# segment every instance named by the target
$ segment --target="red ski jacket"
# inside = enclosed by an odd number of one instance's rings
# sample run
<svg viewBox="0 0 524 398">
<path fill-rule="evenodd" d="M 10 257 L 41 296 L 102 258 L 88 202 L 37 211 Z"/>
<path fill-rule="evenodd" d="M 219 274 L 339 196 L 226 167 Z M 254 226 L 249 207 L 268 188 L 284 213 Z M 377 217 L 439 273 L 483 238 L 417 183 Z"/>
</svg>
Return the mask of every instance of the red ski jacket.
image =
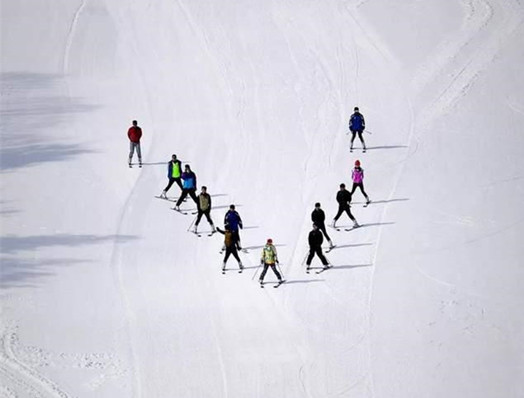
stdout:
<svg viewBox="0 0 524 398">
<path fill-rule="evenodd" d="M 129 128 L 128 132 L 128 136 L 131 142 L 135 143 L 139 143 L 142 135 L 142 131 L 140 127 L 136 126 L 133 126 Z"/>
</svg>

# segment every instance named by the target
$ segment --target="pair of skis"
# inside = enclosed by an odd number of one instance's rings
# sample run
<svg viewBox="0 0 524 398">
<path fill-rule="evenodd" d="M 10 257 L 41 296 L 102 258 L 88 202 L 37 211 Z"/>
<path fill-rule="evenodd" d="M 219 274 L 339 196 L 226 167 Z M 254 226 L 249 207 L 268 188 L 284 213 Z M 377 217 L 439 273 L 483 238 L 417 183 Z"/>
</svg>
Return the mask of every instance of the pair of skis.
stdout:
<svg viewBox="0 0 524 398">
<path fill-rule="evenodd" d="M 327 265 L 329 266 L 325 266 L 321 269 L 315 272 L 316 275 L 320 274 L 333 267 L 332 265 Z M 307 274 L 310 274 L 310 268 L 307 268 L 306 271 Z"/>
<path fill-rule="evenodd" d="M 243 273 L 244 268 L 243 265 L 240 269 L 239 267 L 238 273 Z M 222 268 L 222 274 L 224 275 L 227 273 L 225 272 L 229 270 L 225 268 Z"/>
<path fill-rule="evenodd" d="M 344 231 L 346 231 L 348 232 L 363 226 L 365 224 L 359 224 L 358 226 L 354 226 L 350 228 L 344 228 Z M 329 225 L 329 227 L 334 229 L 339 232 L 342 231 L 342 228 L 340 227 L 334 227 L 331 225 Z"/>
<path fill-rule="evenodd" d="M 281 280 L 279 281 L 275 284 L 274 284 L 273 288 L 277 288 L 281 286 L 284 282 L 285 284 L 285 280 Z M 260 282 L 260 287 L 263 288 L 264 288 L 264 284 L 270 283 L 272 282 Z"/>
<path fill-rule="evenodd" d="M 192 230 L 194 231 L 189 231 L 191 232 L 197 236 L 197 237 L 201 237 L 202 235 L 203 234 L 196 231 Z M 206 235 L 209 237 L 213 236 L 216 232 L 217 231 L 211 231 Z"/>
</svg>

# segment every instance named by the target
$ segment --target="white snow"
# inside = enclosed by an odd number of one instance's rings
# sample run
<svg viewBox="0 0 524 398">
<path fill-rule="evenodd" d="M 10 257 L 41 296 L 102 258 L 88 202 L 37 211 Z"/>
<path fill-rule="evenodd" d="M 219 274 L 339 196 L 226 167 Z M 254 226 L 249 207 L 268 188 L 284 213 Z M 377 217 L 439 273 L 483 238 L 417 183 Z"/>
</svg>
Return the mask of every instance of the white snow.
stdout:
<svg viewBox="0 0 524 398">
<path fill-rule="evenodd" d="M 5 397 L 494 397 L 524 397 L 524 245 L 524 133 L 524 6 L 520 0 L 188 1 L 120 1 L 86 0 L 57 1 L 1 0 L 1 153 L 0 396 Z M 222 235 L 196 237 L 186 232 L 194 216 L 171 212 L 172 203 L 155 199 L 167 182 L 166 166 L 172 152 L 191 166 L 213 197 L 213 220 L 220 226 L 227 207 L 234 202 L 245 224 L 241 240 L 250 253 L 241 253 L 247 271 L 238 275 L 234 259 L 229 260 L 230 273 L 220 274 Z M 328 230 L 338 247 L 327 255 L 335 268 L 320 274 L 306 274 L 303 263 L 314 202 L 320 201 L 330 221 L 336 211 L 335 195 L 341 182 L 350 183 L 350 170 L 358 158 L 366 172 L 365 186 L 374 203 L 364 209 L 361 193 L 354 194 L 353 214 L 364 227 L 350 232 Z M 261 248 L 269 236 L 275 241 L 287 283 L 276 289 L 260 289 L 255 281 Z M 349 153 L 348 119 L 354 106 L 359 105 L 371 134 L 364 134 L 370 151 Z M 143 128 L 143 169 L 127 167 L 127 129 L 135 118 Z M 346 215 L 338 224 L 350 226 Z M 270 270 L 265 280 L 276 280 Z M 194 208 L 190 199 L 183 208 Z"/>
</svg>

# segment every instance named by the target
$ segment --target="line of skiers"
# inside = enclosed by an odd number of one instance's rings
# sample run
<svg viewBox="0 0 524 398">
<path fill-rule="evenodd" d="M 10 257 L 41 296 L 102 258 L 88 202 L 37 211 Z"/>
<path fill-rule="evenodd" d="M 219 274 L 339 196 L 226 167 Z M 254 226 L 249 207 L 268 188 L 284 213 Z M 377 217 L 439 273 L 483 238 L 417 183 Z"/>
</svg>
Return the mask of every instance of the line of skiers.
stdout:
<svg viewBox="0 0 524 398">
<path fill-rule="evenodd" d="M 197 215 L 192 232 L 198 233 L 198 226 L 203 215 L 211 226 L 211 233 L 219 232 L 224 235 L 224 246 L 222 252 L 225 251 L 223 262 L 222 271 L 226 270 L 226 264 L 231 254 L 237 261 L 241 272 L 244 267 L 237 252 L 241 249 L 239 230 L 243 228 L 241 217 L 235 209 L 235 204 L 231 205 L 224 217 L 224 230 L 216 227 L 211 218 L 212 201 L 206 186 L 202 186 L 200 194 L 196 196 L 197 184 L 197 176 L 186 163 L 183 172 L 181 162 L 174 153 L 169 163 L 167 171 L 168 183 L 159 196 L 167 200 L 167 193 L 175 182 L 181 190 L 181 194 L 176 203 L 174 210 L 180 211 L 180 205 L 190 195 L 197 207 Z M 325 268 L 330 266 L 328 261 L 322 252 L 323 236 L 328 240 L 330 250 L 335 246 L 327 232 L 325 222 L 325 213 L 321 208 L 321 204 L 317 202 L 311 216 L 313 227 L 308 236 L 309 251 L 306 261 L 308 271 L 315 255 L 317 255 Z M 338 205 L 338 210 L 331 224 L 336 229 L 336 223 L 341 216 L 345 212 L 353 223 L 354 228 L 360 226 L 351 212 L 352 195 L 359 187 L 366 200 L 366 206 L 371 202 L 363 187 L 364 171 L 359 160 L 356 160 L 352 172 L 352 188 L 350 193 L 344 183 L 340 184 L 336 197 Z M 260 261 L 264 268 L 259 280 L 262 284 L 268 268 L 271 268 L 281 284 L 283 280 L 275 265 L 279 263 L 276 249 L 271 238 L 267 240 L 266 244 L 263 248 Z M 362 135 L 365 128 L 365 119 L 356 106 L 349 120 L 349 129 L 352 134 L 350 150 L 353 151 L 353 144 L 357 134 L 363 146 L 363 151 L 366 152 L 366 145 Z M 136 148 L 140 168 L 142 164 L 140 141 L 142 131 L 135 119 L 127 132 L 130 140 L 129 167 Z"/>
</svg>

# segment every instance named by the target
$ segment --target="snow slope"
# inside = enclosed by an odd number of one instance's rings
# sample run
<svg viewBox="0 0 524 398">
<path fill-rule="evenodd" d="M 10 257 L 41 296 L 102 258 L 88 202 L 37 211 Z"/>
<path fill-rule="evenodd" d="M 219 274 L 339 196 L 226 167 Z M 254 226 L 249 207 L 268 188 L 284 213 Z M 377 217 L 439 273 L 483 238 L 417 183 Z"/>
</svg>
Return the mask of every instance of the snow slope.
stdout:
<svg viewBox="0 0 524 398">
<path fill-rule="evenodd" d="M 524 397 L 523 247 L 524 140 L 523 7 L 520 0 L 390 1 L 154 1 L 112 2 L 101 0 L 46 2 L 1 0 L 1 273 L 0 397 Z M 221 235 L 197 237 L 186 232 L 194 217 L 171 212 L 172 203 L 155 199 L 166 183 L 166 164 L 173 152 L 193 169 L 214 198 L 213 218 L 218 226 L 228 206 L 234 202 L 243 219 L 242 243 L 250 251 L 241 255 L 247 271 L 239 275 L 231 258 L 227 275 L 221 275 Z M 366 172 L 366 189 L 375 203 L 364 209 L 361 193 L 355 194 L 353 212 L 363 227 L 351 232 L 328 230 L 338 247 L 327 255 L 335 267 L 321 274 L 303 272 L 312 207 L 319 200 L 330 219 L 336 213 L 335 195 L 341 182 L 349 183 L 351 166 L 358 157 Z M 269 236 L 276 244 L 287 283 L 277 289 L 260 289 L 256 283 L 260 250 Z M 364 112 L 371 135 L 365 134 L 369 151 L 348 153 L 347 119 L 355 104 Z M 127 168 L 127 129 L 134 118 L 142 125 L 144 168 Z M 345 215 L 338 224 L 351 225 Z"/>
</svg>

